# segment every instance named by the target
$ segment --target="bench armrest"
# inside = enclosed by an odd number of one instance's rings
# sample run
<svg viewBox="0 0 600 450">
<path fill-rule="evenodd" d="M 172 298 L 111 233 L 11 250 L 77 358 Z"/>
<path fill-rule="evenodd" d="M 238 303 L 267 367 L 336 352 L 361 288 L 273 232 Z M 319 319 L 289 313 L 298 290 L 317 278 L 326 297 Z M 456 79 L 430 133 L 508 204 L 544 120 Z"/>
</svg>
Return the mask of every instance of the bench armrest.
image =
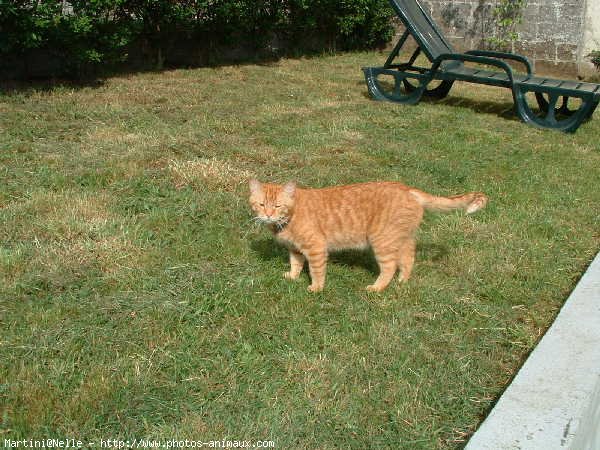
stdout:
<svg viewBox="0 0 600 450">
<path fill-rule="evenodd" d="M 514 82 L 513 72 L 510 66 L 505 62 L 498 59 L 487 57 L 468 54 L 463 54 L 454 53 L 450 54 L 441 54 L 434 60 L 431 72 L 433 74 L 438 70 L 441 63 L 449 60 L 465 62 L 470 62 L 494 66 L 503 69 L 507 75 L 511 84 Z"/>
<path fill-rule="evenodd" d="M 521 63 L 525 66 L 527 73 L 530 77 L 533 73 L 532 66 L 528 58 L 524 56 L 517 54 L 502 52 L 491 51 L 477 50 L 471 50 L 473 51 L 468 51 L 464 54 L 487 57 L 503 59 L 511 60 L 516 61 Z"/>
</svg>

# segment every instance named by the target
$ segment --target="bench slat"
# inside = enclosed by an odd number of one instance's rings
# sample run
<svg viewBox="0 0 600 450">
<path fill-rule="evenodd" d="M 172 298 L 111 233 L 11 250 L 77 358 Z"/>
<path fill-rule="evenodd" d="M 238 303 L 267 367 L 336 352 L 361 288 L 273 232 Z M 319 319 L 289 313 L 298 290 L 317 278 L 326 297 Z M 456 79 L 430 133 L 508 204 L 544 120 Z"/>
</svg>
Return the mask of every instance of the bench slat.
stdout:
<svg viewBox="0 0 600 450">
<path fill-rule="evenodd" d="M 581 83 L 577 90 L 594 93 L 593 92 L 597 91 L 598 87 L 600 87 L 599 85 L 590 83 Z"/>
</svg>

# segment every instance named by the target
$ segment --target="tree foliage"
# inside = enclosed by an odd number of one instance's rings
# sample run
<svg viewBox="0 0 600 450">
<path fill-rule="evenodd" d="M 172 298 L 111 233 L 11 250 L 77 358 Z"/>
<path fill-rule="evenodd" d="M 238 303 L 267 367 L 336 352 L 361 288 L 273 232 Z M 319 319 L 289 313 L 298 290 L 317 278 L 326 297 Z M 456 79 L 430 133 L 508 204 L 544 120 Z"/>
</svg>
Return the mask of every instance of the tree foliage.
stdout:
<svg viewBox="0 0 600 450">
<path fill-rule="evenodd" d="M 492 48 L 500 50 L 508 50 L 511 44 L 518 39 L 517 27 L 522 23 L 523 17 L 523 12 L 527 4 L 527 0 L 499 0 L 494 9 L 493 14 L 496 24 L 495 35 L 487 39 L 488 43 Z"/>
<path fill-rule="evenodd" d="M 175 46 L 183 40 L 192 41 L 202 48 L 213 51 L 224 46 L 242 46 L 259 51 L 267 48 L 275 39 L 286 44 L 286 50 L 292 52 L 315 48 L 317 43 L 327 50 L 368 48 L 384 43 L 391 37 L 390 10 L 386 0 L 68 0 L 0 0 L 0 57 L 18 57 L 35 50 L 42 50 L 64 61 L 64 71 L 80 74 L 95 67 L 127 60 L 132 44 L 139 44 L 149 49 L 155 66 L 162 66 Z"/>
<path fill-rule="evenodd" d="M 600 50 L 594 50 L 596 51 L 592 51 L 588 56 L 596 68 L 596 69 L 600 70 Z"/>
</svg>

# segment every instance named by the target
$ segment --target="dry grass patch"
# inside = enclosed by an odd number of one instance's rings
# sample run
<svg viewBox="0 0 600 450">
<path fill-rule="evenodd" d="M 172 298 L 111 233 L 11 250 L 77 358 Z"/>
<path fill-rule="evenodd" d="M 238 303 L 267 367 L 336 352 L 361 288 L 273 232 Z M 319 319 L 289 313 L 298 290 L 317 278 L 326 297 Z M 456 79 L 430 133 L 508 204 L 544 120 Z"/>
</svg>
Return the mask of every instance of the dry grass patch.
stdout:
<svg viewBox="0 0 600 450">
<path fill-rule="evenodd" d="M 237 167 L 227 162 L 216 159 L 199 158 L 194 160 L 182 161 L 173 160 L 169 164 L 168 169 L 177 188 L 181 188 L 185 186 L 190 186 L 197 189 L 236 191 L 238 187 L 254 176 L 252 172 Z"/>
<path fill-rule="evenodd" d="M 126 131 L 116 127 L 97 127 L 87 133 L 85 139 L 86 143 L 90 146 L 95 147 L 99 144 L 106 143 L 121 145 L 133 146 L 145 143 L 148 139 L 148 133 L 134 133 Z"/>
<path fill-rule="evenodd" d="M 267 104 L 263 106 L 259 110 L 260 113 L 264 112 L 275 115 L 302 116 L 302 117 L 314 114 L 315 112 L 314 108 L 309 106 L 277 103 L 275 104 Z"/>
<path fill-rule="evenodd" d="M 25 202 L 14 202 L 4 209 L 5 225 L 4 231 L 8 233 L 19 233 L 20 241 L 2 250 L 0 254 L 0 278 L 9 289 L 21 276 L 54 289 L 61 289 L 75 282 L 90 270 L 110 275 L 124 267 L 128 267 L 134 264 L 141 252 L 118 224 L 118 219 L 109 210 L 109 202 L 106 195 L 78 195 L 68 192 L 58 193 L 48 192 L 42 193 L 36 192 Z"/>
<path fill-rule="evenodd" d="M 120 127 L 108 126 L 102 126 L 91 129 L 83 136 L 82 141 L 79 147 L 81 157 L 86 157 L 91 159 L 109 156 L 116 157 L 120 159 L 129 157 L 133 154 L 152 150 L 170 144 L 170 136 L 161 136 L 157 131 L 134 132 L 126 130 Z"/>
<path fill-rule="evenodd" d="M 17 226 L 21 232 L 21 240 L 52 241 L 67 241 L 78 238 L 83 234 L 97 231 L 107 225 L 113 217 L 108 209 L 109 200 L 106 194 L 99 194 L 95 195 L 69 192 L 35 191 L 26 201 L 17 201 L 10 203 L 4 209 L 6 220 L 6 227 L 10 230 L 11 226 Z"/>
</svg>

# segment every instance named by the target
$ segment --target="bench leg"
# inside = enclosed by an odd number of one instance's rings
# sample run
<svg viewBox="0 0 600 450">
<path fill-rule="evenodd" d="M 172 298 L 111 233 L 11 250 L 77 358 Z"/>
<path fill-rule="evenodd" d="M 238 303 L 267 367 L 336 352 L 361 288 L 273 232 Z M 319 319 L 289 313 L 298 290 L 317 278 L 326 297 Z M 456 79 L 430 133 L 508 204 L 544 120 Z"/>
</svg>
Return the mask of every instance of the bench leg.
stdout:
<svg viewBox="0 0 600 450">
<path fill-rule="evenodd" d="M 597 107 L 600 102 L 600 101 L 594 101 L 588 115 L 585 120 L 590 120 Z"/>
<path fill-rule="evenodd" d="M 567 107 L 568 97 L 562 99 L 562 105 L 557 109 L 557 105 L 560 95 L 555 93 L 542 92 L 517 84 L 513 85 L 513 95 L 517 113 L 522 120 L 527 123 L 540 128 L 554 129 L 566 132 L 575 132 L 578 128 L 585 120 L 590 118 L 599 103 L 590 96 L 581 96 L 582 105 L 574 112 Z M 536 114 L 531 108 L 527 102 L 526 96 L 527 92 L 533 92 L 539 105 L 541 114 Z M 547 101 L 543 94 L 549 95 Z"/>
<path fill-rule="evenodd" d="M 560 108 L 555 108 L 555 115 L 570 116 L 576 113 L 578 110 L 571 110 L 568 106 L 568 101 L 570 97 L 566 96 L 562 96 L 562 104 Z M 549 108 L 549 103 L 543 93 L 539 92 L 535 92 L 535 96 L 540 110 L 546 113 Z M 584 120 L 585 121 L 590 119 L 598 105 L 598 101 L 594 101 L 588 115 Z"/>
<path fill-rule="evenodd" d="M 422 80 L 412 90 L 406 89 L 404 82 L 411 75 L 404 72 L 397 71 L 380 68 L 369 67 L 363 69 L 369 92 L 372 97 L 377 100 L 384 100 L 406 104 L 415 104 L 419 102 L 426 89 L 426 82 L 424 85 Z M 387 86 L 381 82 L 378 78 L 382 74 L 393 77 L 393 86 Z"/>
</svg>

